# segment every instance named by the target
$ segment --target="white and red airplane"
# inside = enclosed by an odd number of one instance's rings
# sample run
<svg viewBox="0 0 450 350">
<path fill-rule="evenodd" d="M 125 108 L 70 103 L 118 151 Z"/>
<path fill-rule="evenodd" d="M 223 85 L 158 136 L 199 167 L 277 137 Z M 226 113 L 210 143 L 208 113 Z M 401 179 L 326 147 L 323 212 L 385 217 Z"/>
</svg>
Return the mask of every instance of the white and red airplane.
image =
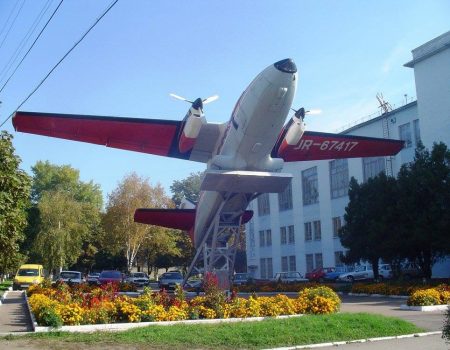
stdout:
<svg viewBox="0 0 450 350">
<path fill-rule="evenodd" d="M 239 98 L 228 122 L 220 124 L 206 122 L 203 112 L 203 104 L 217 98 L 194 100 L 183 121 L 176 121 L 79 115 L 38 113 L 17 111 L 14 116 L 13 124 L 16 131 L 86 142 L 122 149 L 207 163 L 207 168 L 201 187 L 202 192 L 195 209 L 136 209 L 135 222 L 144 223 L 189 231 L 195 247 L 199 248 L 211 224 L 218 215 L 228 215 L 226 220 L 237 220 L 242 224 L 251 219 L 252 211 L 245 211 L 250 201 L 265 192 L 282 192 L 292 179 L 292 175 L 280 173 L 285 162 L 394 155 L 402 149 L 404 142 L 396 140 L 306 131 L 303 119 L 305 112 L 302 108 L 284 125 L 295 94 L 298 77 L 296 65 L 292 59 L 285 59 L 271 65 L 258 74 Z"/>
</svg>

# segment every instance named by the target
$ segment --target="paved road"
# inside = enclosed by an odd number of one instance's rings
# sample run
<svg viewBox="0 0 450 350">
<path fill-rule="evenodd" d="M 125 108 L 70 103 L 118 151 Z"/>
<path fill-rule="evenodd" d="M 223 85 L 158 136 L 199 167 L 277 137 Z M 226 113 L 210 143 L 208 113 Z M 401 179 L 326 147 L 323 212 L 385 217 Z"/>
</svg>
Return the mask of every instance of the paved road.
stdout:
<svg viewBox="0 0 450 350">
<path fill-rule="evenodd" d="M 26 306 L 24 297 L 23 292 L 19 291 L 10 291 L 5 298 L 0 306 L 0 333 L 19 332 L 23 332 L 32 331 L 32 327 L 30 318 Z"/>
</svg>

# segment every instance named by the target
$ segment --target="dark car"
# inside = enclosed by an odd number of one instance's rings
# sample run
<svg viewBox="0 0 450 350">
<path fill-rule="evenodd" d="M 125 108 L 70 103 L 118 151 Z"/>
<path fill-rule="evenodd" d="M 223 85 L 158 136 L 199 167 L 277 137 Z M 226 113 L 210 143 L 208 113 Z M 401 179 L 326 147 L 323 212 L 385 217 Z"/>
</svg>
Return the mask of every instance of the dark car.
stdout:
<svg viewBox="0 0 450 350">
<path fill-rule="evenodd" d="M 328 273 L 334 272 L 336 268 L 332 267 L 319 267 L 305 274 L 305 278 L 306 278 L 311 281 L 316 281 L 323 282 L 324 280 L 324 276 Z"/>
<path fill-rule="evenodd" d="M 102 271 L 98 279 L 97 283 L 101 285 L 109 283 L 121 283 L 123 279 L 122 273 L 120 271 L 112 270 L 104 270 L 106 271 Z"/>
<path fill-rule="evenodd" d="M 159 278 L 158 284 L 160 289 L 175 289 L 176 285 L 181 285 L 183 282 L 183 276 L 181 272 L 177 271 L 170 271 L 172 272 L 167 272 L 162 274 Z"/>
<path fill-rule="evenodd" d="M 252 280 L 252 278 L 250 274 L 248 273 L 237 273 L 233 275 L 232 281 L 233 285 L 244 285 L 250 283 Z"/>
</svg>

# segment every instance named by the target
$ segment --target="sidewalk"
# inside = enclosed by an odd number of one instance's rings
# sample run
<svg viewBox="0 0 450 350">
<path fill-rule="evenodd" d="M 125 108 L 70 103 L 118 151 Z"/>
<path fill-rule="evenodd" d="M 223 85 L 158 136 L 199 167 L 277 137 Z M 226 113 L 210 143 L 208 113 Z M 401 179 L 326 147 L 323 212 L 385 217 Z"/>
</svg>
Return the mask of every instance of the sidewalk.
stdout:
<svg viewBox="0 0 450 350">
<path fill-rule="evenodd" d="M 23 292 L 21 291 L 10 291 L 5 298 L 0 306 L 0 333 L 21 332 L 26 332 L 32 331 L 32 327 L 31 322 L 26 305 Z"/>
</svg>

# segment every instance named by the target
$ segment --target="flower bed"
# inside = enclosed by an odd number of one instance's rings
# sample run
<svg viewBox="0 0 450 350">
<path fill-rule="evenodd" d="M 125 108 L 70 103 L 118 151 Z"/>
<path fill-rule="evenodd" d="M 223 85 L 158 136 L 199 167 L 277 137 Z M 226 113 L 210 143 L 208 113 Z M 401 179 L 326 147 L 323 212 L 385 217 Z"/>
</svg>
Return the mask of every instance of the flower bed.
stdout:
<svg viewBox="0 0 450 350">
<path fill-rule="evenodd" d="M 312 282 L 286 283 L 268 282 L 263 284 L 251 284 L 236 286 L 235 289 L 239 292 L 243 293 L 264 292 L 297 292 L 304 289 L 309 288 L 314 288 L 322 286 L 325 286 L 335 291 L 335 286 L 331 284 L 327 284 Z"/>
<path fill-rule="evenodd" d="M 217 289 L 217 280 L 212 276 L 207 276 L 205 283 L 205 295 L 187 300 L 182 288 L 178 288 L 173 296 L 169 296 L 164 290 L 154 293 L 147 289 L 140 296 L 135 298 L 119 295 L 114 285 L 108 285 L 102 288 L 95 287 L 87 291 L 61 284 L 53 287 L 29 287 L 29 301 L 30 307 L 39 325 L 57 327 L 63 325 L 97 324 L 125 322 L 172 321 L 195 319 L 233 318 L 258 317 L 301 314 L 307 313 L 316 314 L 324 314 L 338 312 L 341 300 L 332 290 L 326 287 L 308 288 L 301 290 L 295 298 L 289 298 L 283 294 L 272 297 L 261 297 L 251 296 L 247 299 L 237 297 L 234 293 L 227 299 L 223 291 Z"/>
<path fill-rule="evenodd" d="M 427 289 L 433 289 L 445 291 L 450 291 L 450 286 L 447 284 L 443 284 L 433 287 L 429 285 L 407 284 L 380 283 L 379 283 L 356 283 L 352 285 L 351 293 L 356 294 L 367 294 L 371 295 L 374 294 L 390 296 L 412 296 L 415 292 Z"/>
<path fill-rule="evenodd" d="M 407 306 L 424 306 L 441 305 L 445 305 L 450 304 L 450 286 L 442 284 L 436 287 L 432 288 L 423 289 L 414 291 L 410 296 L 407 301 Z"/>
</svg>

